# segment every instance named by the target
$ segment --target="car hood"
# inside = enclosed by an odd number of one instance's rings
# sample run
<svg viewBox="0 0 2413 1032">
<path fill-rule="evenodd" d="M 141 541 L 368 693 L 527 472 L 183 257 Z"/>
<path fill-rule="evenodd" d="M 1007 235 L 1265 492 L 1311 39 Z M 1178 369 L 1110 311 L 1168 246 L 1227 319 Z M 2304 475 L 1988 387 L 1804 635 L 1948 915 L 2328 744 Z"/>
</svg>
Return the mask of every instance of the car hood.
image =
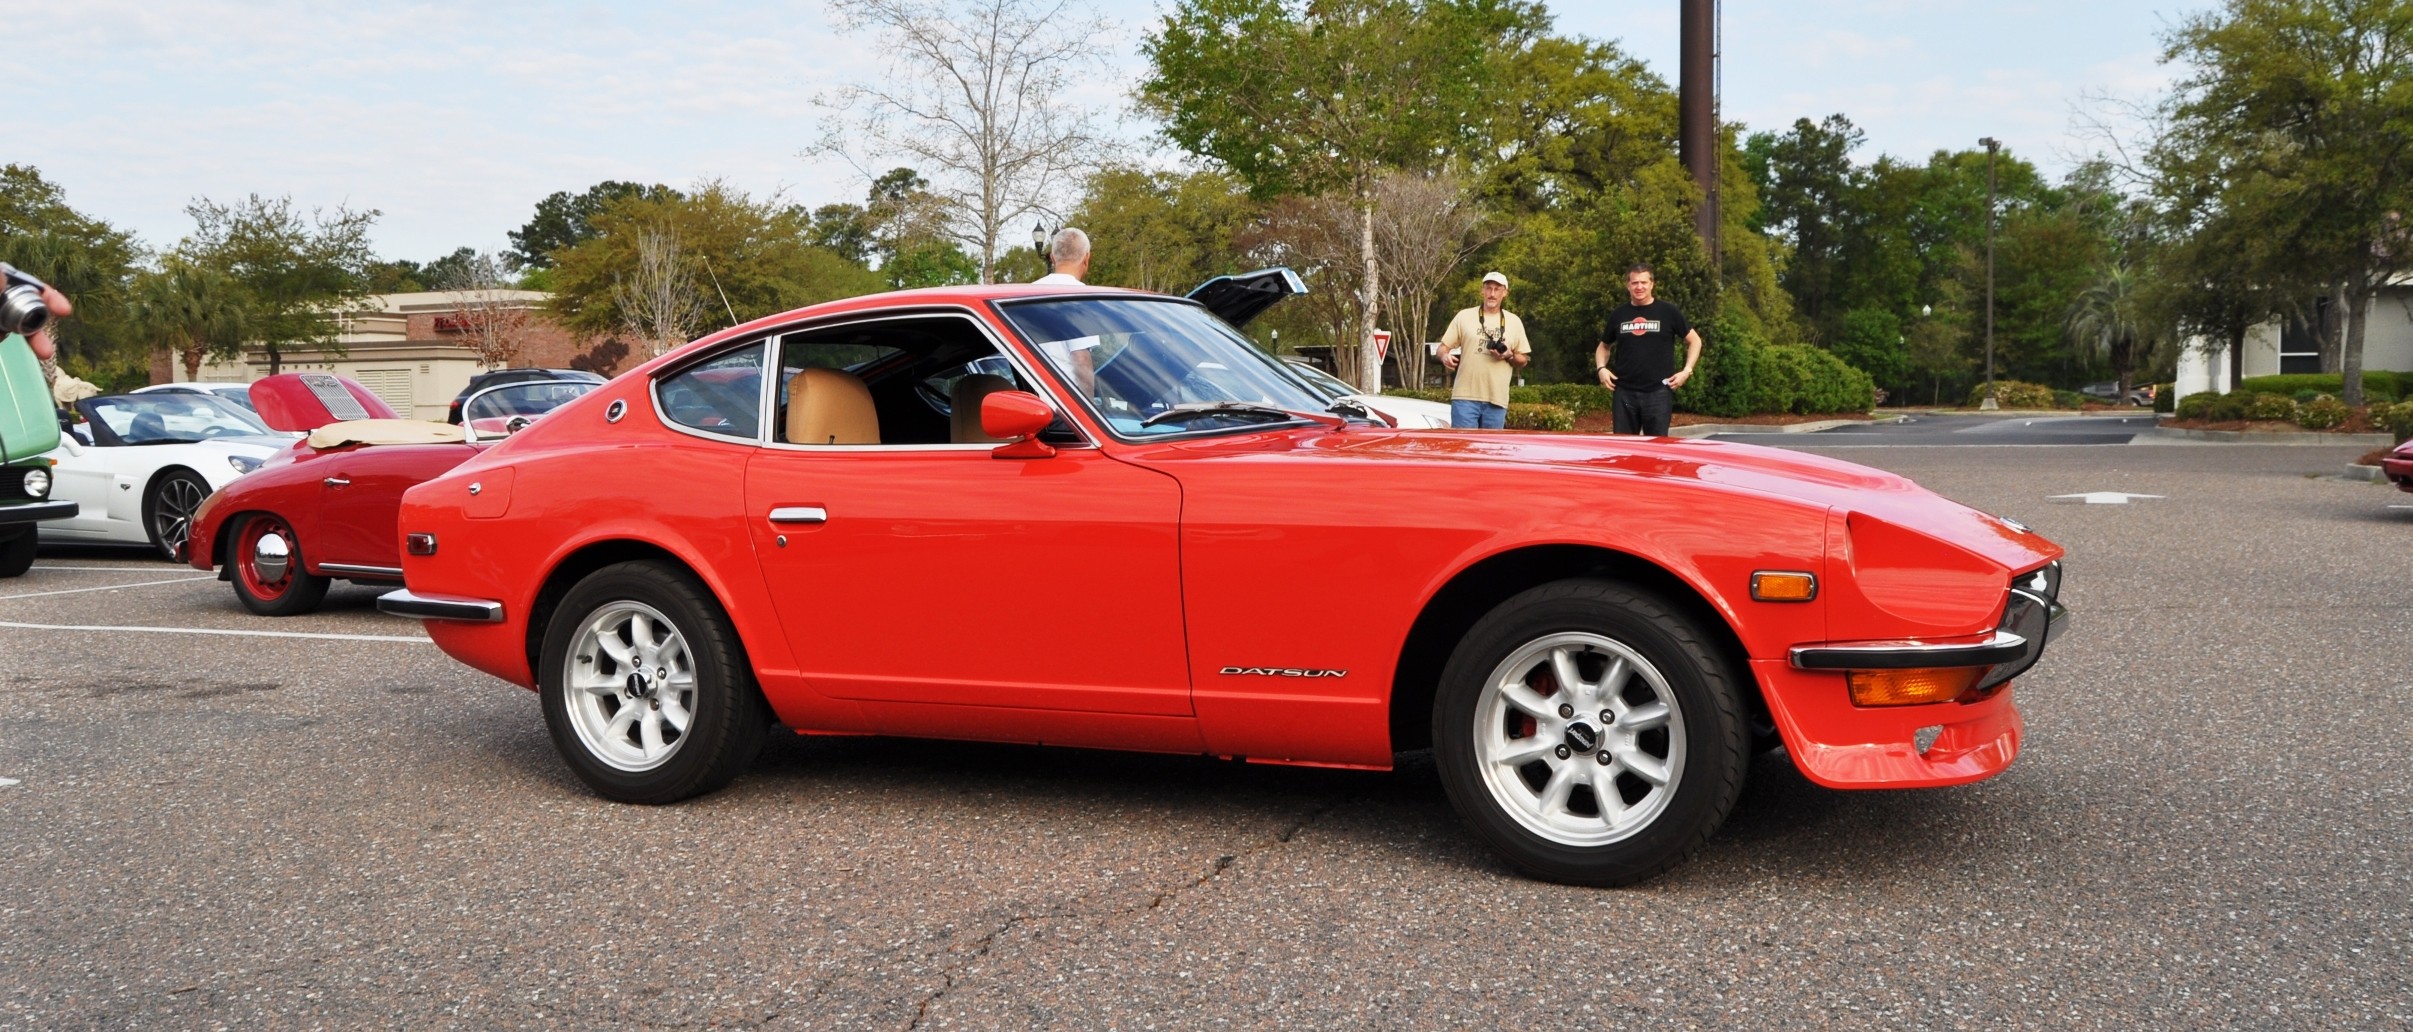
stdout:
<svg viewBox="0 0 2413 1032">
<path fill-rule="evenodd" d="M 1690 481 L 1764 495 L 1776 496 L 1875 518 L 1933 536 L 2016 570 L 2059 556 L 2058 546 L 2020 525 L 1949 500 L 1900 475 L 1824 456 L 1745 444 L 1686 439 L 1485 432 L 1415 431 L 1342 436 L 1330 452 L 1362 459 L 1431 462 L 1436 460 L 1546 467 L 1606 475 Z"/>
</svg>

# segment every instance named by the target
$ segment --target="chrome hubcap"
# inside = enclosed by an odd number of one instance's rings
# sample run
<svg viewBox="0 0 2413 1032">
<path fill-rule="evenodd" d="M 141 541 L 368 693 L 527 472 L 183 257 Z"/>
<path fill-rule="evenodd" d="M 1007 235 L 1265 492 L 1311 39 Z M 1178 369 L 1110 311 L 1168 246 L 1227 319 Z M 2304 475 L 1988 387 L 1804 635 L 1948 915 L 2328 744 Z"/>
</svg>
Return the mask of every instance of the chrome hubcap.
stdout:
<svg viewBox="0 0 2413 1032">
<path fill-rule="evenodd" d="M 621 771 L 642 772 L 661 766 L 682 746 L 692 722 L 697 682 L 692 654 L 679 629 L 661 612 L 640 602 L 622 600 L 597 609 L 574 638 L 566 670 L 565 701 L 571 725 L 592 756 Z"/>
<path fill-rule="evenodd" d="M 283 581 L 290 569 L 291 544 L 280 534 L 272 532 L 261 535 L 255 544 L 252 557 L 254 569 L 260 582 L 272 584 Z"/>
<path fill-rule="evenodd" d="M 1474 744 L 1484 783 L 1497 804 L 1523 827 L 1555 843 L 1572 846 L 1597 846 L 1619 841 L 1645 828 L 1663 812 L 1679 784 L 1684 764 L 1684 721 L 1666 677 L 1631 647 L 1602 635 L 1572 631 L 1538 638 L 1518 649 L 1492 671 L 1477 705 Z"/>
</svg>

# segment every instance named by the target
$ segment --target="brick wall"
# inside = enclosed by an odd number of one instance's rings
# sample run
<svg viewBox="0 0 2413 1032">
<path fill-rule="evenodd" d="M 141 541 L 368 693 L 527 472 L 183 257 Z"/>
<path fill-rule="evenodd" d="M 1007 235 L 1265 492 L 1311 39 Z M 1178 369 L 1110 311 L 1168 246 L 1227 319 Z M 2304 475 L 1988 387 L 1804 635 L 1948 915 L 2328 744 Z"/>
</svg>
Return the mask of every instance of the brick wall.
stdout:
<svg viewBox="0 0 2413 1032">
<path fill-rule="evenodd" d="M 572 359 L 588 352 L 608 339 L 610 335 L 582 335 L 564 328 L 541 313 L 533 313 L 523 330 L 523 343 L 520 353 L 508 364 L 520 367 L 568 368 Z M 415 313 L 408 317 L 406 335 L 413 340 L 457 339 L 458 335 L 439 329 L 438 321 L 449 318 L 448 313 Z M 614 369 L 598 370 L 607 374 L 632 366 L 636 363 L 624 357 Z"/>
</svg>

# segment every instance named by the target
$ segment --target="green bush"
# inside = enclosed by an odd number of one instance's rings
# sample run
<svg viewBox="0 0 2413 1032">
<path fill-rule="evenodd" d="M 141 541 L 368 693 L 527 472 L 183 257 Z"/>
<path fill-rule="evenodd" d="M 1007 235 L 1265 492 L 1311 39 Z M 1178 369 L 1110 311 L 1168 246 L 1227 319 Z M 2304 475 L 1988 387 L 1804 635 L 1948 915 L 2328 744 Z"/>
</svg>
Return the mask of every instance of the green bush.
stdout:
<svg viewBox="0 0 2413 1032">
<path fill-rule="evenodd" d="M 2221 400 L 2221 395 L 2206 391 L 2191 394 L 2182 400 L 2175 401 L 2170 409 L 2176 419 L 2189 421 L 2208 419 L 2210 410 Z"/>
<path fill-rule="evenodd" d="M 2293 392 L 2289 395 L 2299 406 L 2309 404 L 2319 397 L 2328 396 L 2322 392 L 2310 389 L 2301 389 Z"/>
<path fill-rule="evenodd" d="M 1391 388 L 1383 391 L 1384 395 L 1410 398 L 1446 404 L 1451 400 L 1451 390 L 1447 388 Z"/>
<path fill-rule="evenodd" d="M 2055 407 L 2054 392 L 2050 387 L 2021 381 L 1997 379 L 1994 384 L 1998 407 L 2008 409 L 2049 409 Z M 1973 408 L 1981 405 L 1986 395 L 1986 385 L 1981 382 L 1973 386 L 1966 404 Z"/>
<path fill-rule="evenodd" d="M 2320 394 L 2301 406 L 2296 418 L 2298 425 L 2314 430 L 2327 430 L 2342 426 L 2353 411 L 2340 400 L 2327 394 Z"/>
<path fill-rule="evenodd" d="M 2298 405 L 2292 398 L 2276 394 L 2262 393 L 2249 393 L 2244 404 L 2244 419 L 2263 421 L 2295 421 L 2298 413 Z"/>
<path fill-rule="evenodd" d="M 2315 374 L 2287 374 L 2244 378 L 2237 386 L 2237 392 L 2256 392 L 2277 394 L 2300 400 L 2300 393 L 2343 395 L 2343 375 L 2336 373 Z M 2383 370 L 2366 370 L 2363 374 L 2363 384 L 2367 402 L 2380 401 L 2394 402 L 2404 397 L 2408 387 L 2413 387 L 2413 373 L 2402 373 Z"/>
<path fill-rule="evenodd" d="M 2154 385 L 2154 394 L 2153 411 L 2160 413 L 2172 413 L 2177 401 L 2174 382 Z"/>
<path fill-rule="evenodd" d="M 2056 389 L 2052 392 L 2053 398 L 2053 407 L 2072 409 L 2083 407 L 2088 399 L 2078 392 L 2074 391 Z"/>
<path fill-rule="evenodd" d="M 1575 414 L 1562 406 L 1543 403 L 1522 403 L 1512 401 L 1508 406 L 1504 422 L 1506 429 L 1565 431 L 1575 429 Z"/>
<path fill-rule="evenodd" d="M 2389 405 L 2372 405 L 2367 412 L 2371 419 L 2389 431 L 2399 443 L 2413 437 L 2413 399 Z"/>
<path fill-rule="evenodd" d="M 1511 403 L 1546 404 L 1559 406 L 1578 416 L 1595 411 L 1609 411 L 1613 392 L 1595 383 L 1552 383 L 1514 387 L 1511 392 Z"/>
</svg>

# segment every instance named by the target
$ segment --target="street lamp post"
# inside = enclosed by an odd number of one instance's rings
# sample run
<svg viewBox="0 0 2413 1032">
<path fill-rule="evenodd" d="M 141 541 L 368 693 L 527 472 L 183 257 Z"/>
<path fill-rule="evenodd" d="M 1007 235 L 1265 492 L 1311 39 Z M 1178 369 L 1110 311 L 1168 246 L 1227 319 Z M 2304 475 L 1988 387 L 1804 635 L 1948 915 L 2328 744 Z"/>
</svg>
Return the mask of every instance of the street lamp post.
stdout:
<svg viewBox="0 0 2413 1032">
<path fill-rule="evenodd" d="M 1986 387 L 1980 407 L 1983 411 L 1999 409 L 1994 382 L 1994 243 L 1996 194 L 1995 158 L 2000 146 L 1999 140 L 1985 136 L 1979 141 L 1988 151 L 1988 189 L 1986 219 L 1986 312 L 1985 325 Z"/>
</svg>

